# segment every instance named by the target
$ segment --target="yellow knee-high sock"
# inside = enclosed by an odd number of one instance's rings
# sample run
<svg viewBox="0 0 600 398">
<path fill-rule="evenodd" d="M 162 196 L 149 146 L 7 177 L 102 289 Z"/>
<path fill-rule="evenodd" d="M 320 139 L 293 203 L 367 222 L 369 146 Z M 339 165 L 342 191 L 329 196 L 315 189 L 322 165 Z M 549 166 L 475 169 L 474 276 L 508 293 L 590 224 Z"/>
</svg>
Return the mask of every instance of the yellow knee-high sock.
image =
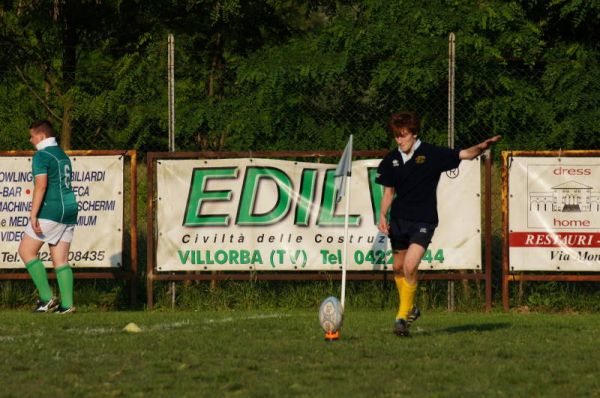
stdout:
<svg viewBox="0 0 600 398">
<path fill-rule="evenodd" d="M 399 308 L 398 312 L 396 316 L 396 319 L 399 319 L 400 315 L 400 307 L 402 300 L 402 287 L 404 280 L 405 280 L 403 276 L 394 276 L 395 281 L 398 292 L 399 298 Z"/>
<path fill-rule="evenodd" d="M 402 282 L 401 296 L 400 307 L 398 317 L 406 320 L 410 311 L 414 305 L 414 300 L 416 292 L 417 287 L 417 283 L 411 284 L 404 278 Z"/>
</svg>

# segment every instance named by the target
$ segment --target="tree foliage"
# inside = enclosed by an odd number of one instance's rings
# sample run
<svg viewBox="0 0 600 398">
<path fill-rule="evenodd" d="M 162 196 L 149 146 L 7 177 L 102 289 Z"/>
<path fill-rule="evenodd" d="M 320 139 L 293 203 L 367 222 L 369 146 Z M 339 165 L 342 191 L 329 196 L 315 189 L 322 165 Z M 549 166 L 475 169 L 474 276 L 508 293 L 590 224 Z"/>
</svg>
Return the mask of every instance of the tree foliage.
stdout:
<svg viewBox="0 0 600 398">
<path fill-rule="evenodd" d="M 425 139 L 445 144 L 447 135 L 448 33 L 456 33 L 456 130 L 458 146 L 470 145 L 491 134 L 504 134 L 503 147 L 517 149 L 600 148 L 600 71 L 598 66 L 600 6 L 594 2 L 575 0 L 485 1 L 450 0 L 422 1 L 214 0 L 121 1 L 115 0 L 9 0 L 0 5 L 0 146 L 3 150 L 27 148 L 26 126 L 35 118 L 50 118 L 59 128 L 63 142 L 74 148 L 135 148 L 143 151 L 167 149 L 167 34 L 176 35 L 176 148 L 190 150 L 238 150 L 341 149 L 349 133 L 355 134 L 356 149 L 382 149 L 391 143 L 384 126 L 390 112 L 401 109 L 415 109 L 422 115 Z"/>
</svg>

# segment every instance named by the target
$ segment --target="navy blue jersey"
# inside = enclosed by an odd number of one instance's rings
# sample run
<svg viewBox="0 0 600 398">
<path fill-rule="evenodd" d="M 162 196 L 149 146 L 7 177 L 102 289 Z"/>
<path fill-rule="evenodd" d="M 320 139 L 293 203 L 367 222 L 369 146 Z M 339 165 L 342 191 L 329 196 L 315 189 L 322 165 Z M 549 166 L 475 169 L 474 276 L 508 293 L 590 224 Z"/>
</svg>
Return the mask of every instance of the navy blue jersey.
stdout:
<svg viewBox="0 0 600 398">
<path fill-rule="evenodd" d="M 394 187 L 395 195 L 391 208 L 391 217 L 438 225 L 437 200 L 436 192 L 441 173 L 458 167 L 460 163 L 459 150 L 423 143 L 416 149 L 411 159 L 404 164 L 399 149 L 395 149 L 386 155 L 380 163 L 378 167 L 376 182 L 387 187 Z"/>
</svg>

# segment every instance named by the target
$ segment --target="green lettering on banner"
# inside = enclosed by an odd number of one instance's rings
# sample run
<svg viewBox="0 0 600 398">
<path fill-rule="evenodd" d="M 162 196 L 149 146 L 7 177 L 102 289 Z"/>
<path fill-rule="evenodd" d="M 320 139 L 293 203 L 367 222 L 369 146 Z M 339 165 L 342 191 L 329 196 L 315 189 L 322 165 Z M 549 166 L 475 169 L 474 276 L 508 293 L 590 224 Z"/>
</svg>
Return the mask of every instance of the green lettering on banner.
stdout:
<svg viewBox="0 0 600 398">
<path fill-rule="evenodd" d="M 430 263 L 433 261 L 432 254 L 430 249 L 427 249 L 424 254 L 421 261 Z"/>
<path fill-rule="evenodd" d="M 323 189 L 321 206 L 317 224 L 320 226 L 344 226 L 344 215 L 336 215 L 335 213 L 338 204 L 335 201 L 336 197 L 335 182 L 335 169 L 331 169 L 326 172 Z M 348 226 L 360 226 L 360 215 L 349 215 Z"/>
<path fill-rule="evenodd" d="M 237 225 L 253 225 L 262 226 L 276 223 L 286 216 L 290 208 L 292 200 L 293 192 L 292 182 L 287 174 L 281 170 L 271 167 L 248 167 L 246 170 L 236 222 Z M 255 213 L 255 207 L 258 199 L 260 182 L 266 179 L 272 180 L 276 184 L 277 190 L 276 201 L 271 210 L 264 213 Z M 269 197 L 261 199 L 264 201 L 273 200 Z"/>
<path fill-rule="evenodd" d="M 262 257 L 259 250 L 254 250 L 252 256 L 252 264 L 262 264 L 263 262 Z"/>
<path fill-rule="evenodd" d="M 192 175 L 183 224 L 185 226 L 228 226 L 230 216 L 226 214 L 215 214 L 207 215 L 201 214 L 202 203 L 208 201 L 229 201 L 232 196 L 232 190 L 205 191 L 206 184 L 209 179 L 226 179 L 237 178 L 238 167 L 226 167 L 222 168 L 194 168 Z"/>
<path fill-rule="evenodd" d="M 236 250 L 228 250 L 220 249 L 215 252 L 208 250 L 178 250 L 177 253 L 179 260 L 181 264 L 204 265 L 212 265 L 216 264 L 221 265 L 227 264 L 231 265 L 236 264 L 250 265 L 261 264 L 263 263 L 262 256 L 259 250 L 248 250 L 244 249 Z"/>
<path fill-rule="evenodd" d="M 180 250 L 177 251 L 181 264 L 186 264 L 190 254 L 190 252 L 191 251 L 187 250 L 184 252 L 183 252 Z"/>
<path fill-rule="evenodd" d="M 445 258 L 444 255 L 443 249 L 437 249 L 434 256 L 432 250 L 433 249 L 427 249 L 423 257 L 422 256 L 422 261 L 426 262 L 431 263 L 434 261 L 439 261 L 437 262 L 443 263 Z"/>
<path fill-rule="evenodd" d="M 381 200 L 383 196 L 384 189 L 383 185 L 376 183 L 377 172 L 377 168 L 373 167 L 367 169 L 368 175 L 369 188 L 371 197 L 371 205 L 373 212 L 373 221 L 376 226 L 379 222 L 379 216 L 381 204 Z M 389 209 L 388 212 L 389 215 Z"/>
<path fill-rule="evenodd" d="M 309 226 L 310 214 L 311 205 L 314 199 L 315 191 L 315 184 L 317 176 L 317 169 L 303 169 L 300 189 L 298 201 L 296 208 L 294 225 Z"/>
<path fill-rule="evenodd" d="M 217 250 L 215 254 L 215 259 L 217 264 L 222 265 L 226 263 L 227 263 L 228 259 L 227 252 L 224 250 Z"/>
</svg>

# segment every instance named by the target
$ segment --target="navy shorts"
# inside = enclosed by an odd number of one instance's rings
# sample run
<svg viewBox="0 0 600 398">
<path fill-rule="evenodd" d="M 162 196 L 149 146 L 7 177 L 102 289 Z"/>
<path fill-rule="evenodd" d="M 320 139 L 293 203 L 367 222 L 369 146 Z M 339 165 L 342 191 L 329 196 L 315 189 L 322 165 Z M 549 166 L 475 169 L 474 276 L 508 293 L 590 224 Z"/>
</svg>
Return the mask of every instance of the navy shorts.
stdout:
<svg viewBox="0 0 600 398">
<path fill-rule="evenodd" d="M 413 243 L 418 244 L 426 249 L 430 243 L 436 227 L 438 225 L 393 218 L 390 222 L 389 236 L 392 248 L 395 251 L 404 250 L 408 249 L 409 245 Z"/>
</svg>

